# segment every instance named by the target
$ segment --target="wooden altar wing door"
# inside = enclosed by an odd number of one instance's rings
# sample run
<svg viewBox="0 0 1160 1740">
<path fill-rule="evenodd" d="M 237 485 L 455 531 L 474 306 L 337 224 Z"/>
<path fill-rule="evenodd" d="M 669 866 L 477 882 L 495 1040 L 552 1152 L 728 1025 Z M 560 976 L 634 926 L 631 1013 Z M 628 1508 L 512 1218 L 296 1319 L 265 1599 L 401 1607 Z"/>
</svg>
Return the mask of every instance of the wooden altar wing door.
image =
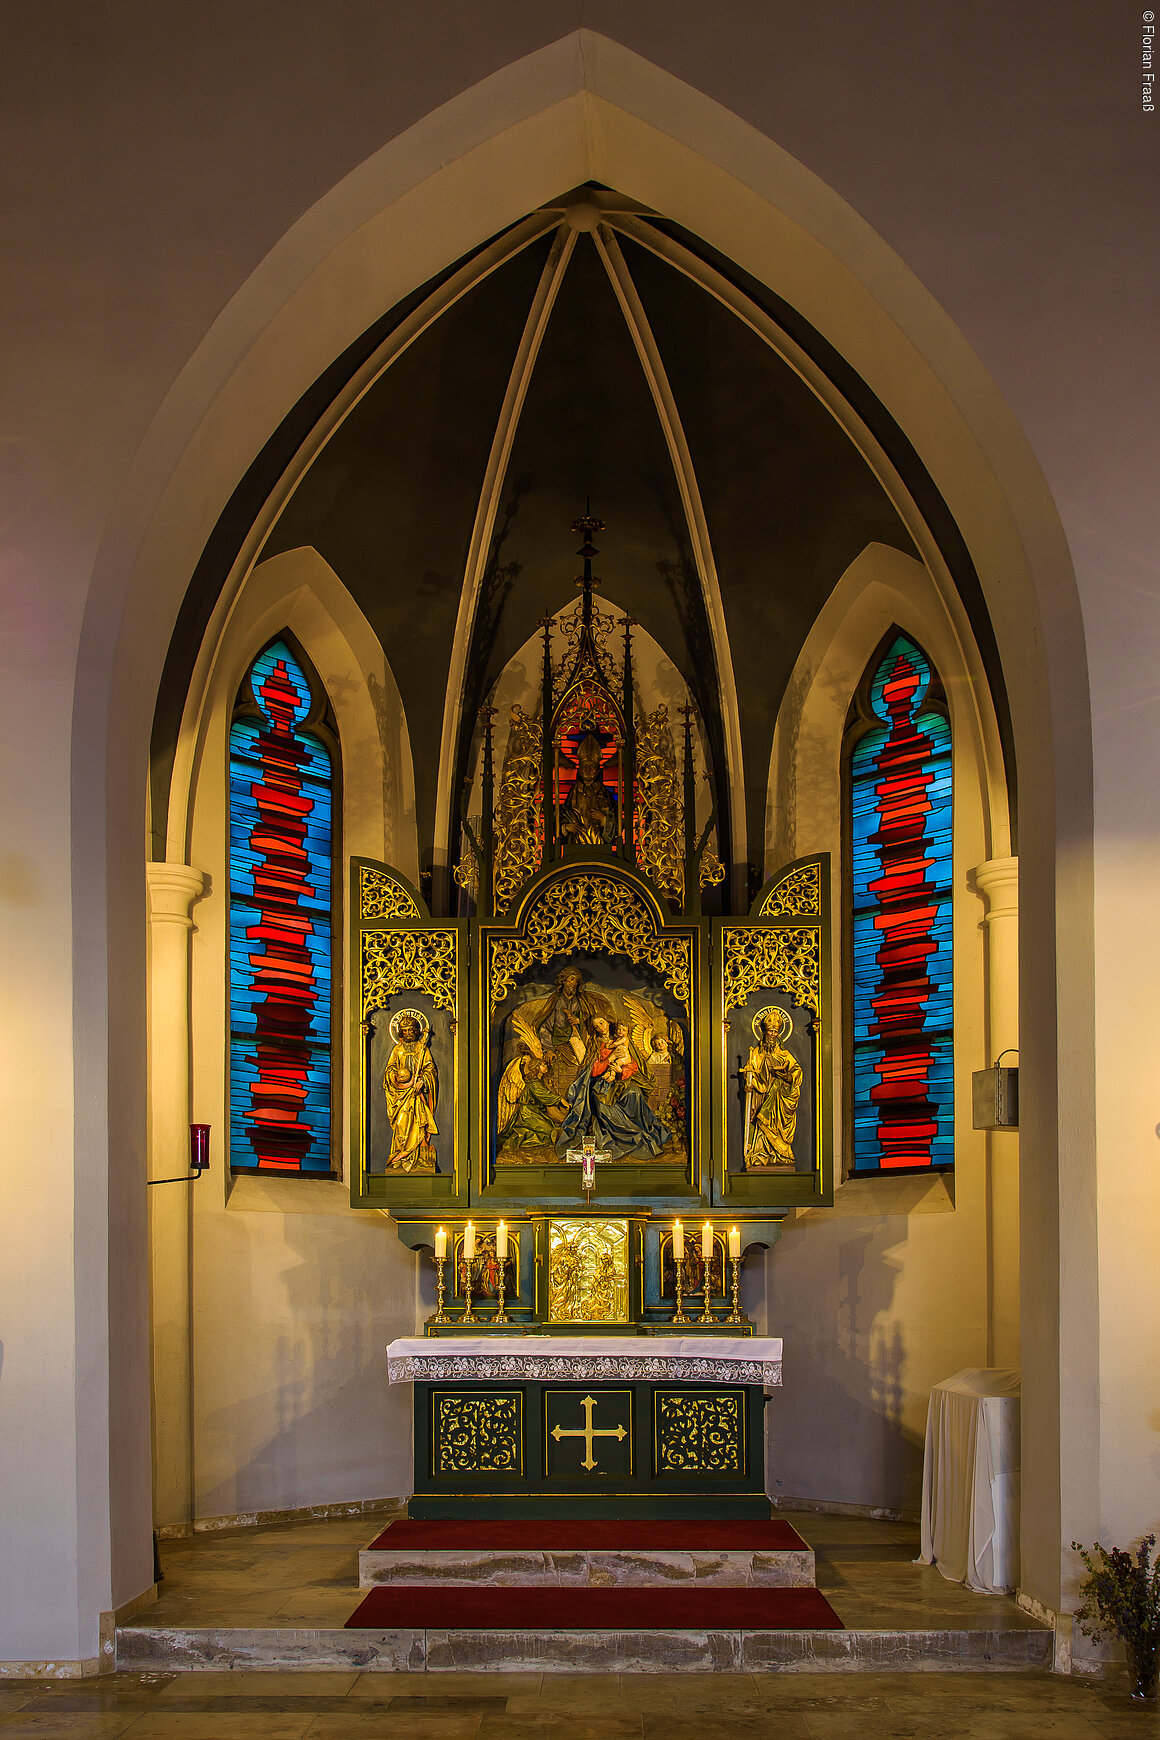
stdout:
<svg viewBox="0 0 1160 1740">
<path fill-rule="evenodd" d="M 747 919 L 714 919 L 712 927 L 714 1064 L 713 1101 L 713 1202 L 735 1215 L 833 1203 L 832 1035 L 829 854 L 820 854 L 794 862 L 773 875 L 760 891 Z"/>
<path fill-rule="evenodd" d="M 463 920 L 433 920 L 419 891 L 396 870 L 370 859 L 351 859 L 351 956 L 350 960 L 351 1204 L 437 1215 L 468 1207 L 468 927 Z"/>
</svg>

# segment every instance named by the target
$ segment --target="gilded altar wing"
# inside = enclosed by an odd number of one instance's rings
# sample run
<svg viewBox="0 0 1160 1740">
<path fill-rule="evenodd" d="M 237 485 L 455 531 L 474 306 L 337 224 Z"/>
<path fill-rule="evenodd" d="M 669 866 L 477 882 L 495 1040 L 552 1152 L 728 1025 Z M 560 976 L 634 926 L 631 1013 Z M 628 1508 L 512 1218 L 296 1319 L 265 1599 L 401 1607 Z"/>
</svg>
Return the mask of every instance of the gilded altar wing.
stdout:
<svg viewBox="0 0 1160 1740">
<path fill-rule="evenodd" d="M 506 1067 L 499 1084 L 496 1130 L 498 1136 L 502 1137 L 514 1119 L 524 1090 L 524 1079 L 521 1066 L 524 1053 L 519 1053 Z"/>
</svg>

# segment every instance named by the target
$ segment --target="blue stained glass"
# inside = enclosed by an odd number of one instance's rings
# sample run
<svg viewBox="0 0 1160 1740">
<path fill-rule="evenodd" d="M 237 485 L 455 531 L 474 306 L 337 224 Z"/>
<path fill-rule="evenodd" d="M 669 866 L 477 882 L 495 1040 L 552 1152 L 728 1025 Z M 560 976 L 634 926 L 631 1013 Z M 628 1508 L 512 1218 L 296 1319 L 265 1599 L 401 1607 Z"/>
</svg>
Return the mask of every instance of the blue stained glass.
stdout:
<svg viewBox="0 0 1160 1740">
<path fill-rule="evenodd" d="M 953 1164 L 952 774 L 950 728 L 941 714 L 920 711 L 935 673 L 916 643 L 901 635 L 894 640 L 876 670 L 870 689 L 871 705 L 880 722 L 859 740 L 850 762 L 851 831 L 854 1166 L 857 1171 L 900 1170 Z"/>
<path fill-rule="evenodd" d="M 249 697 L 262 713 L 236 718 L 230 732 L 230 805 L 231 1165 L 236 1169 L 295 1174 L 331 1171 L 331 1063 L 333 944 L 330 906 L 333 868 L 332 773 L 329 752 L 318 737 L 300 729 L 313 703 L 307 676 L 285 642 L 276 641 L 256 659 L 247 678 Z"/>
</svg>

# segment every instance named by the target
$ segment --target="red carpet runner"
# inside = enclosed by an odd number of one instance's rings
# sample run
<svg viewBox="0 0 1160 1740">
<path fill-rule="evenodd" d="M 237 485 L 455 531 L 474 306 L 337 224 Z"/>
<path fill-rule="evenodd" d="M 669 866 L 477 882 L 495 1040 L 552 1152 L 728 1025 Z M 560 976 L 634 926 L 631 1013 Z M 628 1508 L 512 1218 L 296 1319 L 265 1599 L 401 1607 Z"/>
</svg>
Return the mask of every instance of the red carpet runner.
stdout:
<svg viewBox="0 0 1160 1740">
<path fill-rule="evenodd" d="M 369 1550 L 419 1550 L 499 1551 L 514 1550 L 581 1551 L 585 1550 L 764 1551 L 806 1550 L 806 1543 L 785 1520 L 754 1521 L 742 1520 L 673 1521 L 632 1519 L 620 1520 L 471 1521 L 402 1519 L 394 1522 L 371 1543 Z"/>
<path fill-rule="evenodd" d="M 570 1630 L 634 1632 L 645 1630 L 725 1630 L 844 1629 L 827 1600 L 815 1589 L 716 1588 L 670 1589 L 651 1587 L 458 1587 L 408 1586 L 373 1589 L 346 1622 L 346 1628 L 384 1630 L 493 1630 L 519 1632 Z"/>
</svg>

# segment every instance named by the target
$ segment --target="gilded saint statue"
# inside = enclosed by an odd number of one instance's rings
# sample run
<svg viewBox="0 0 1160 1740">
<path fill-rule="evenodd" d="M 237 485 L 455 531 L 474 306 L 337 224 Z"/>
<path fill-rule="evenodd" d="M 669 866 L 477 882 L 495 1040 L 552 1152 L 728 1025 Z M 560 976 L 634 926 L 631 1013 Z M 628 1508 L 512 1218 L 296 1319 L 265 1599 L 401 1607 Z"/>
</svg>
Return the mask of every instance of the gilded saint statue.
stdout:
<svg viewBox="0 0 1160 1740">
<path fill-rule="evenodd" d="M 409 1172 L 435 1172 L 437 1162 L 432 1139 L 438 1132 L 435 1118 L 438 1096 L 438 1074 L 430 1051 L 428 1023 L 416 1010 L 404 1010 L 392 1018 L 388 1031 L 395 1042 L 384 1071 L 383 1089 L 392 1132 L 387 1169 Z"/>
<path fill-rule="evenodd" d="M 585 732 L 576 751 L 577 775 L 560 810 L 559 832 L 568 844 L 614 845 L 617 837 L 616 801 L 603 781 L 600 744 L 593 732 Z"/>
<path fill-rule="evenodd" d="M 753 1021 L 753 1033 L 760 1043 L 750 1048 L 748 1061 L 740 1068 L 746 1082 L 744 1158 L 748 1170 L 794 1165 L 793 1143 L 803 1075 L 801 1066 L 782 1043 L 792 1030 L 792 1019 L 785 1010 L 772 1006 L 761 1010 Z"/>
</svg>

